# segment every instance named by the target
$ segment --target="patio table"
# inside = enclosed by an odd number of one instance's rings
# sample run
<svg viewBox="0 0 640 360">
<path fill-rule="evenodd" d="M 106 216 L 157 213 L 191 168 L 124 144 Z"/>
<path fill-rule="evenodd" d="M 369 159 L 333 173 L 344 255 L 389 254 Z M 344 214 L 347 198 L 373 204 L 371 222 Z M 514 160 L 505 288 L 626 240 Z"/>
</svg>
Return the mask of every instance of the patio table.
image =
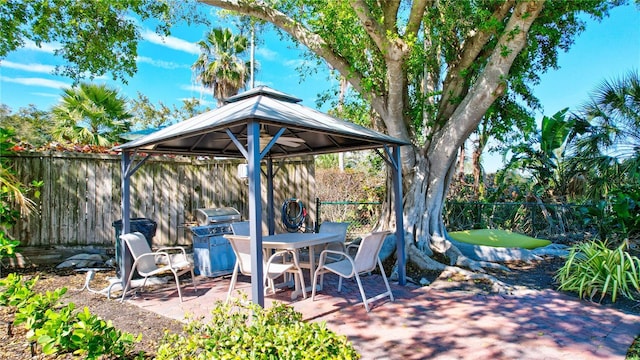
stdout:
<svg viewBox="0 0 640 360">
<path fill-rule="evenodd" d="M 283 233 L 263 237 L 262 242 L 263 248 L 269 249 L 288 250 L 292 250 L 297 252 L 302 248 L 309 247 L 309 261 L 310 281 L 312 281 L 315 271 L 316 266 L 315 261 L 315 246 L 320 245 L 326 245 L 333 242 L 341 242 L 342 240 L 340 234 L 324 233 Z M 296 298 L 302 294 L 301 290 L 297 289 L 291 295 L 292 299 Z M 311 286 L 307 286 L 307 291 L 311 291 Z"/>
</svg>

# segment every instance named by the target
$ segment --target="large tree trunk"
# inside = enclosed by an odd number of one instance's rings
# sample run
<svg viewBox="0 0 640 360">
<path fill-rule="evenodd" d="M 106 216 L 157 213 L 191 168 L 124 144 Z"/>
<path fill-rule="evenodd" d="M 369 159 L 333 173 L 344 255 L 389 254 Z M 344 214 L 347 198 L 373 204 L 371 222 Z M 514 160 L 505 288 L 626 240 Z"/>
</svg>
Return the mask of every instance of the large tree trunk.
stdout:
<svg viewBox="0 0 640 360">
<path fill-rule="evenodd" d="M 435 252 L 446 255 L 452 264 L 478 269 L 485 265 L 482 261 L 471 260 L 468 252 L 462 253 L 457 246 L 448 239 L 442 216 L 443 203 L 450 180 L 454 172 L 457 151 L 477 126 L 491 104 L 504 93 L 512 64 L 525 46 L 527 33 L 543 7 L 544 1 L 520 1 L 508 0 L 497 4 L 492 15 L 493 20 L 502 21 L 508 18 L 501 36 L 495 39 L 496 33 L 490 29 L 479 29 L 465 39 L 456 60 L 448 66 L 436 119 L 429 127 L 426 139 L 415 139 L 412 122 L 406 111 L 410 102 L 408 95 L 407 63 L 411 50 L 410 39 L 415 39 L 423 23 L 426 8 L 431 2 L 420 0 L 412 2 L 403 36 L 396 36 L 399 28 L 396 23 L 401 2 L 395 1 L 377 3 L 384 16 L 380 22 L 380 14 L 372 11 L 368 2 L 356 0 L 349 2 L 363 29 L 384 60 L 385 79 L 381 86 L 373 90 L 368 85 L 367 74 L 355 72 L 352 64 L 322 38 L 291 17 L 258 2 L 231 0 L 199 0 L 202 2 L 251 15 L 272 23 L 288 33 L 342 74 L 356 90 L 366 97 L 375 111 L 383 119 L 387 134 L 417 145 L 401 147 L 404 188 L 405 230 L 409 259 L 420 266 L 437 266 L 427 258 Z M 469 79 L 463 76 L 477 62 L 484 64 L 473 79 L 473 84 L 469 87 Z M 485 47 L 495 40 L 495 46 Z M 392 201 L 385 208 L 390 209 Z"/>
<path fill-rule="evenodd" d="M 526 43 L 526 34 L 532 22 L 542 8 L 543 2 L 523 2 L 515 6 L 514 14 L 509 21 L 505 33 L 500 39 L 495 51 L 489 58 L 488 64 L 478 79 L 452 113 L 449 120 L 425 148 L 414 152 L 415 166 L 404 174 L 409 177 L 408 186 L 405 190 L 405 219 L 407 247 L 415 246 L 420 252 L 408 250 L 410 260 L 416 263 L 421 263 L 423 259 L 415 259 L 420 253 L 430 257 L 435 251 L 449 257 L 450 264 L 476 269 L 489 265 L 481 259 L 475 260 L 469 258 L 470 251 L 463 253 L 450 241 L 445 228 L 442 215 L 443 205 L 451 174 L 454 172 L 457 151 L 477 126 L 489 107 L 505 90 L 505 85 L 502 80 L 507 77 L 515 56 L 523 49 Z M 492 260 L 501 259 L 506 260 L 514 258 L 507 253 L 492 255 Z M 479 254 L 486 253 L 486 249 L 480 248 L 470 252 Z M 522 252 L 521 256 L 530 257 L 527 252 Z M 504 51 L 505 47 L 511 51 Z"/>
</svg>

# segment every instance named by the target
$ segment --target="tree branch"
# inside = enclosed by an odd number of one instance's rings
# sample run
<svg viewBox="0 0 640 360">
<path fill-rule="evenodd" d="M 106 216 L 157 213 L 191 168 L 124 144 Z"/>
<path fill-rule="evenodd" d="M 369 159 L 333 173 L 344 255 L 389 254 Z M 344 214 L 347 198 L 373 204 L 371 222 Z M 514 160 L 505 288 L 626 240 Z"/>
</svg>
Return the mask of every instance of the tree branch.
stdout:
<svg viewBox="0 0 640 360">
<path fill-rule="evenodd" d="M 351 0 L 350 3 L 364 28 L 367 33 L 371 38 L 381 52 L 385 53 L 389 46 L 389 43 L 387 39 L 385 30 L 389 30 L 382 27 L 371 14 L 371 10 L 364 0 Z M 389 20 L 385 19 L 385 23 L 389 23 Z M 395 27 L 395 16 L 393 23 Z M 385 14 L 386 19 L 387 14 Z"/>
<path fill-rule="evenodd" d="M 455 110 L 457 106 L 455 99 L 465 95 L 468 89 L 466 85 L 465 77 L 459 73 L 471 66 L 475 62 L 477 62 L 479 57 L 488 41 L 495 35 L 492 31 L 488 30 L 479 31 L 468 39 L 464 44 L 459 59 L 449 70 L 443 84 L 443 92 L 438 113 L 438 119 L 448 119 Z M 509 0 L 504 2 L 493 12 L 492 17 L 501 22 L 502 22 L 512 8 L 515 4 L 515 0 Z"/>
<path fill-rule="evenodd" d="M 283 13 L 277 10 L 264 5 L 261 5 L 253 1 L 241 0 L 197 0 L 201 3 L 237 12 L 258 18 L 271 23 L 286 32 L 313 52 L 342 74 L 357 91 L 363 94 L 369 93 L 363 87 L 363 75 L 355 72 L 347 60 L 337 54 L 323 38 L 305 27 L 300 23 Z M 370 93 L 372 97 L 372 101 L 382 101 L 376 93 Z"/>
<path fill-rule="evenodd" d="M 489 58 L 485 67 L 474 84 L 456 108 L 446 125 L 440 132 L 443 136 L 438 137 L 433 149 L 436 153 L 440 151 L 452 156 L 477 126 L 482 117 L 493 102 L 504 93 L 510 70 L 515 59 L 526 45 L 527 34 L 532 24 L 538 17 L 544 5 L 544 0 L 532 1 L 521 2 L 516 5 L 502 35 L 499 39 Z"/>
</svg>

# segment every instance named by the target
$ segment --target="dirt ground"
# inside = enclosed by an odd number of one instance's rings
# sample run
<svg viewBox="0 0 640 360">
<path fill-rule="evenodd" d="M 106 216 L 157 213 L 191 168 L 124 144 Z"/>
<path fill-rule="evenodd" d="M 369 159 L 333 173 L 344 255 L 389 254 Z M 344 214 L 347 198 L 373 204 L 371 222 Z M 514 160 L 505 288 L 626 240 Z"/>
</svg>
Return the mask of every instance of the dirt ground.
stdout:
<svg viewBox="0 0 640 360">
<path fill-rule="evenodd" d="M 91 313 L 112 321 L 114 325 L 121 330 L 135 334 L 142 334 L 142 341 L 136 345 L 136 351 L 144 351 L 149 358 L 153 357 L 156 348 L 166 330 L 176 333 L 182 331 L 183 324 L 141 309 L 136 306 L 114 300 L 109 300 L 103 295 L 94 294 L 86 290 L 80 291 L 85 281 L 85 274 L 70 270 L 57 270 L 49 269 L 22 269 L 18 271 L 29 276 L 39 275 L 38 291 L 52 290 L 66 286 L 69 290 L 64 297 L 64 302 L 73 302 L 79 310 L 87 306 Z M 509 284 L 523 286 L 534 289 L 551 289 L 556 288 L 553 278 L 555 272 L 563 263 L 562 259 L 549 257 L 532 263 L 514 262 L 505 264 L 512 270 L 508 272 L 492 270 L 490 274 Z M 19 328 L 13 330 L 13 335 L 9 335 L 6 321 L 10 320 L 5 309 L 0 308 L 0 326 L 0 359 L 26 359 L 31 358 L 46 359 L 42 356 L 31 357 L 31 348 L 24 338 L 24 331 Z M 432 286 L 441 286 L 450 289 L 488 293 L 492 291 L 490 284 L 482 280 L 467 280 L 460 277 L 448 278 L 436 273 L 418 273 L 409 266 L 407 274 L 410 278 L 418 280 L 424 278 L 430 281 Z M 623 311 L 640 315 L 640 302 L 628 300 L 623 298 L 612 304 L 607 298 L 602 302 Z M 108 278 L 115 276 L 114 272 L 105 271 L 97 273 L 91 284 L 92 289 L 100 289 L 106 287 Z M 56 359 L 65 359 L 73 357 L 63 356 Z"/>
</svg>

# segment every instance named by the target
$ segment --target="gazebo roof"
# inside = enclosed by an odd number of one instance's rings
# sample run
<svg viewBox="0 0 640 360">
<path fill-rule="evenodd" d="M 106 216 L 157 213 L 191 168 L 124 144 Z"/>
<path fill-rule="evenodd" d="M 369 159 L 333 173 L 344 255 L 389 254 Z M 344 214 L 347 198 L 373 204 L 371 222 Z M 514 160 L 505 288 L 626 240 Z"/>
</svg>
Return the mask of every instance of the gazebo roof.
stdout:
<svg viewBox="0 0 640 360">
<path fill-rule="evenodd" d="M 235 145 L 228 133 L 232 133 L 243 146 L 247 146 L 247 125 L 250 120 L 259 121 L 261 128 L 261 145 L 263 146 L 283 128 L 284 132 L 269 151 L 268 157 L 277 158 L 302 155 L 330 153 L 378 148 L 388 145 L 409 145 L 406 142 L 361 126 L 338 119 L 300 104 L 302 100 L 264 86 L 260 86 L 251 90 L 227 99 L 222 107 L 209 111 L 114 148 L 115 150 L 128 151 L 138 150 L 145 153 L 217 156 L 243 158 L 243 153 Z"/>
</svg>

